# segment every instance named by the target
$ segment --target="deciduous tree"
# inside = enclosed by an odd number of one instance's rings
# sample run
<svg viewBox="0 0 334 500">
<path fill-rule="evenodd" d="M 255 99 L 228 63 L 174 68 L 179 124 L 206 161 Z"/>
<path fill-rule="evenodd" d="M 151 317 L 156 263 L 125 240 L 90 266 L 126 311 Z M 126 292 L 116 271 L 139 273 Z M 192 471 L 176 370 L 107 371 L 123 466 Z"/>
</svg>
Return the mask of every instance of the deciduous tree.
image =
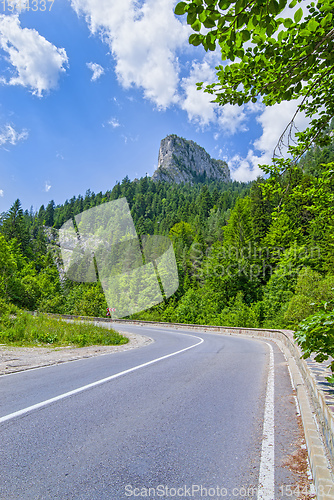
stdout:
<svg viewBox="0 0 334 500">
<path fill-rule="evenodd" d="M 187 21 L 193 31 L 188 41 L 193 45 L 202 45 L 204 49 L 213 51 L 219 48 L 223 61 L 229 60 L 230 64 L 222 64 L 216 68 L 218 81 L 206 86 L 204 90 L 214 96 L 214 101 L 222 105 L 229 103 L 239 105 L 260 100 L 268 107 L 283 101 L 300 100 L 295 113 L 278 143 L 278 150 L 286 133 L 291 140 L 296 113 L 303 110 L 310 121 L 310 125 L 303 131 L 295 133 L 299 141 L 294 145 L 290 142 L 290 151 L 295 162 L 314 143 L 324 145 L 329 143 L 327 128 L 330 120 L 334 115 L 334 82 L 333 78 L 334 60 L 334 30 L 333 26 L 334 0 L 319 0 L 292 11 L 299 4 L 305 4 L 300 0 L 293 0 L 288 4 L 286 0 L 187 0 L 178 3 L 175 9 L 177 15 L 187 14 Z M 291 165 L 291 160 L 282 158 L 276 160 L 273 167 L 266 167 L 268 172 L 281 172 Z M 198 88 L 203 88 L 203 82 L 198 82 Z"/>
</svg>

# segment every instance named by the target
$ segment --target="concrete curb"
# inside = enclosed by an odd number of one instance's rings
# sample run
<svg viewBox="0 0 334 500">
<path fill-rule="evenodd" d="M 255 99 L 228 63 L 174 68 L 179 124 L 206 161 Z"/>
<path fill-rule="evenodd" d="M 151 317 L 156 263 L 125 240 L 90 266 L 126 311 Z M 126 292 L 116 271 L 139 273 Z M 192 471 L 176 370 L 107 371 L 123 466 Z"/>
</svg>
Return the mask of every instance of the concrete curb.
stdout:
<svg viewBox="0 0 334 500">
<path fill-rule="evenodd" d="M 334 417 L 332 412 L 327 406 L 323 392 L 318 387 L 315 378 L 308 367 L 304 359 L 301 359 L 301 352 L 298 346 L 294 341 L 292 331 L 265 329 L 226 327 L 209 325 L 177 324 L 136 320 L 111 320 L 107 318 L 88 317 L 68 315 L 51 315 L 50 316 L 94 322 L 102 322 L 148 326 L 168 327 L 176 329 L 186 329 L 210 331 L 230 335 L 242 335 L 254 337 L 260 337 L 275 341 L 286 357 L 296 391 L 302 419 L 311 470 L 318 500 L 334 500 Z M 316 410 L 312 411 L 309 400 L 309 395 Z M 331 464 L 327 458 L 328 453 Z M 327 446 L 323 445 L 323 439 Z M 323 438 L 320 437 L 320 431 Z"/>
<path fill-rule="evenodd" d="M 334 500 L 334 485 L 331 467 L 326 457 L 326 452 L 322 440 L 319 436 L 319 430 L 309 403 L 309 399 L 304 382 L 295 360 L 288 349 L 281 342 L 276 340 L 285 356 L 287 360 L 294 386 L 296 390 L 298 402 L 302 419 L 305 437 L 314 484 L 318 500 Z"/>
</svg>

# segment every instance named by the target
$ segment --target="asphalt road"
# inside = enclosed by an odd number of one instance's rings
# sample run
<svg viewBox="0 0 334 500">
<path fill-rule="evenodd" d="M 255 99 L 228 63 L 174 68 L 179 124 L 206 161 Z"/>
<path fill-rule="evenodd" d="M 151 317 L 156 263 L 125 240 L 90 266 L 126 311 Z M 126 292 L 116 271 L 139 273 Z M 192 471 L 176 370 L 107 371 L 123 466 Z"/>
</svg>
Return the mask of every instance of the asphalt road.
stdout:
<svg viewBox="0 0 334 500">
<path fill-rule="evenodd" d="M 217 334 L 125 325 L 118 328 L 148 335 L 156 341 L 145 347 L 13 374 L 0 377 L 0 499 L 121 500 L 129 498 L 256 499 L 291 498 L 296 478 L 285 463 L 298 448 L 299 431 L 293 392 L 284 356 L 274 343 Z M 270 379 L 275 389 L 270 396 Z M 259 476 L 264 478 L 259 488 Z M 269 489 L 271 481 L 275 491 Z"/>
</svg>

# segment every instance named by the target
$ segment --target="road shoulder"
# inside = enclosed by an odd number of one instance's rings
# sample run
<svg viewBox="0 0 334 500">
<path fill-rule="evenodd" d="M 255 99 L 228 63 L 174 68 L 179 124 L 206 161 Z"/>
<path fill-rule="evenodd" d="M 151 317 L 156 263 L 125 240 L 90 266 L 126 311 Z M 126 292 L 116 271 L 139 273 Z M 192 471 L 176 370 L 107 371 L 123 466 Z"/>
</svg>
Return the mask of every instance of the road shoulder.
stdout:
<svg viewBox="0 0 334 500">
<path fill-rule="evenodd" d="M 80 359 L 119 352 L 141 347 L 148 345 L 153 341 L 150 337 L 126 332 L 121 332 L 130 340 L 127 344 L 116 346 L 91 346 L 76 348 L 70 346 L 62 347 L 16 347 L 0 345 L 0 376 L 3 375 L 40 367 L 47 366 Z"/>
</svg>

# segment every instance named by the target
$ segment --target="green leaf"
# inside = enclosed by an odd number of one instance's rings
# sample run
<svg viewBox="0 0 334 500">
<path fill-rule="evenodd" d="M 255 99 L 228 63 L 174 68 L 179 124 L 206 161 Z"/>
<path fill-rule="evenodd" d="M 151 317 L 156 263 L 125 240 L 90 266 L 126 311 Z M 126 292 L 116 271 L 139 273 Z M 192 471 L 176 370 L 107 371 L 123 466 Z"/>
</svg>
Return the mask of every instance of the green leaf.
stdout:
<svg viewBox="0 0 334 500">
<path fill-rule="evenodd" d="M 281 44 L 282 41 L 285 33 L 283 32 L 285 31 L 280 31 L 278 34 L 278 42 Z"/>
<path fill-rule="evenodd" d="M 190 3 L 189 5 L 188 3 L 188 8 L 185 10 L 189 13 L 193 14 L 197 14 L 197 10 L 198 10 L 195 4 L 194 3 Z"/>
<path fill-rule="evenodd" d="M 302 8 L 300 8 L 295 12 L 294 17 L 294 19 L 295 23 L 299 23 L 299 22 L 301 19 L 303 15 L 303 11 Z"/>
<path fill-rule="evenodd" d="M 271 0 L 269 4 L 269 12 L 275 15 L 276 15 L 280 12 L 280 8 L 278 2 L 275 0 Z"/>
<path fill-rule="evenodd" d="M 272 24 L 269 24 L 266 29 L 266 33 L 268 37 L 269 35 L 269 38 L 272 34 L 274 30 L 273 31 L 273 27 Z"/>
<path fill-rule="evenodd" d="M 244 6 L 244 0 L 237 0 L 236 4 L 235 5 L 235 14 L 237 14 L 241 11 Z"/>
<path fill-rule="evenodd" d="M 319 25 L 317 21 L 316 20 L 312 18 L 307 24 L 307 29 L 312 32 L 316 31 L 316 29 L 317 29 Z"/>
<path fill-rule="evenodd" d="M 216 47 L 215 46 L 215 38 L 213 34 L 209 32 L 206 36 L 205 38 L 207 47 L 210 51 L 214 51 Z"/>
<path fill-rule="evenodd" d="M 247 30 L 243 30 L 241 33 L 243 41 L 248 41 L 251 37 L 250 32 Z"/>
<path fill-rule="evenodd" d="M 195 46 L 197 46 L 201 44 L 202 42 L 202 35 L 196 34 L 191 34 L 189 38 L 189 43 Z"/>
<path fill-rule="evenodd" d="M 279 6 L 281 12 L 286 6 L 287 2 L 287 1 L 288 0 L 279 0 Z"/>
<path fill-rule="evenodd" d="M 209 29 L 210 28 L 216 27 L 215 26 L 215 21 L 213 20 L 209 17 L 207 17 L 203 23 L 204 27 Z"/>
<path fill-rule="evenodd" d="M 252 41 L 257 44 L 258 44 L 258 45 L 262 43 L 262 38 L 258 35 L 254 35 Z"/>
<path fill-rule="evenodd" d="M 327 25 L 331 26 L 332 18 L 332 13 L 328 13 L 321 21 L 321 23 L 320 23 L 322 27 L 325 27 Z"/>
<path fill-rule="evenodd" d="M 256 27 L 258 24 L 258 18 L 255 16 L 254 15 L 251 19 L 251 22 L 254 27 Z M 250 28 L 252 27 L 250 26 L 249 26 Z"/>
<path fill-rule="evenodd" d="M 237 28 L 239 28 L 243 26 L 245 24 L 247 24 L 248 20 L 248 16 L 245 14 L 240 14 L 237 18 L 236 24 Z"/>
<path fill-rule="evenodd" d="M 299 33 L 301 36 L 305 37 L 309 37 L 311 33 L 310 31 L 305 28 L 304 28 L 300 30 Z"/>
<path fill-rule="evenodd" d="M 230 6 L 232 2 L 229 0 L 221 0 L 218 5 L 221 10 L 227 10 Z"/>
<path fill-rule="evenodd" d="M 187 18 L 187 24 L 188 24 L 192 25 L 196 20 L 196 14 L 194 13 L 188 13 Z"/>
<path fill-rule="evenodd" d="M 326 379 L 330 384 L 334 384 L 334 376 L 329 376 L 331 377 L 326 377 Z"/>
<path fill-rule="evenodd" d="M 201 23 L 204 23 L 205 19 L 206 21 L 207 16 L 207 12 L 205 10 L 200 14 L 199 14 L 198 18 Z"/>
<path fill-rule="evenodd" d="M 201 27 L 201 22 L 197 19 L 192 25 L 191 23 L 191 28 L 195 31 L 200 31 Z"/>
<path fill-rule="evenodd" d="M 290 4 L 289 3 L 289 8 L 291 8 L 295 7 L 296 3 L 297 5 L 297 0 L 292 0 Z"/>
<path fill-rule="evenodd" d="M 185 2 L 179 2 L 176 6 L 174 10 L 174 13 L 177 15 L 181 15 L 185 14 L 186 10 L 185 9 L 188 4 Z"/>
<path fill-rule="evenodd" d="M 284 27 L 288 29 L 290 28 L 293 23 L 292 19 L 288 18 L 286 18 L 283 22 Z"/>
<path fill-rule="evenodd" d="M 216 20 L 220 20 L 221 18 L 221 14 L 219 12 L 215 11 L 211 12 L 210 13 L 210 18 L 211 18 L 216 21 Z"/>
</svg>

